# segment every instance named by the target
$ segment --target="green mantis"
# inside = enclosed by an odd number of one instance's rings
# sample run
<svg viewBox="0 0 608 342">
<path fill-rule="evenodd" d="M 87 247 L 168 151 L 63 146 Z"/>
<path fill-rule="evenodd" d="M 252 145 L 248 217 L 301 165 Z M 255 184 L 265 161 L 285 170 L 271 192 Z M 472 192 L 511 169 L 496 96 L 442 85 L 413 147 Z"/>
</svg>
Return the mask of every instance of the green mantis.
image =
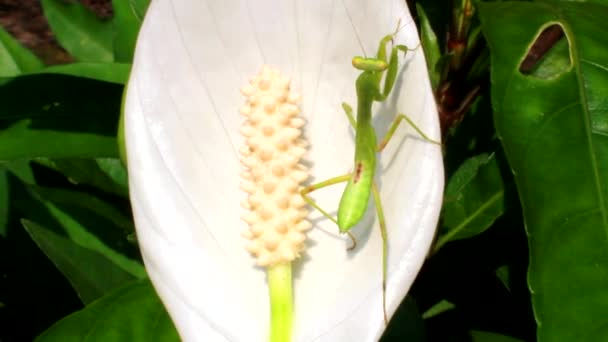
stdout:
<svg viewBox="0 0 608 342">
<path fill-rule="evenodd" d="M 388 239 L 384 214 L 378 187 L 374 179 L 376 168 L 377 153 L 381 152 L 393 136 L 400 123 L 404 120 L 410 125 L 427 141 L 441 145 L 441 143 L 431 139 L 418 128 L 409 117 L 403 114 L 397 115 L 383 140 L 378 144 L 375 130 L 372 124 L 372 107 L 375 102 L 383 102 L 390 94 L 396 79 L 398 68 L 398 57 L 399 51 L 406 53 L 409 49 L 403 45 L 396 45 L 391 48 L 388 60 L 386 51 L 388 43 L 392 41 L 397 31 L 384 37 L 380 42 L 376 56 L 372 58 L 364 57 L 354 57 L 352 63 L 355 68 L 362 71 L 356 80 L 356 93 L 357 97 L 356 120 L 353 116 L 352 107 L 346 103 L 341 104 L 351 125 L 355 131 L 355 151 L 353 171 L 349 173 L 303 188 L 301 194 L 305 201 L 324 215 L 338 226 L 340 233 L 348 234 L 354 244 L 349 249 L 355 248 L 356 242 L 350 231 L 362 218 L 368 206 L 369 199 L 371 194 L 374 200 L 382 239 L 382 294 L 384 321 L 388 323 L 386 307 L 387 249 Z M 338 207 L 337 219 L 330 215 L 310 198 L 308 194 L 316 190 L 343 182 L 347 183 Z M 384 76 L 384 86 L 380 87 Z"/>
</svg>

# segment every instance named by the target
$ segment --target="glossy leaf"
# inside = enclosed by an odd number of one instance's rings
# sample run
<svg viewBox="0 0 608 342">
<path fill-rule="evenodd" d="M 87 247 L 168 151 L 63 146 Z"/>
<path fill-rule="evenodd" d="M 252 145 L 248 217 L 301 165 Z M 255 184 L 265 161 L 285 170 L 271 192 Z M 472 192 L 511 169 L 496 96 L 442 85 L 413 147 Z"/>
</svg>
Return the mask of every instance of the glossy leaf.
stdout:
<svg viewBox="0 0 608 342">
<path fill-rule="evenodd" d="M 83 302 L 87 304 L 103 296 L 118 287 L 136 279 L 133 275 L 118 267 L 100 253 L 84 247 L 50 229 L 31 221 L 22 220 L 22 224 L 30 236 L 47 256 L 65 276 L 70 282 Z"/>
<path fill-rule="evenodd" d="M 144 14 L 147 8 L 148 0 L 113 0 L 112 2 L 114 13 L 112 20 L 113 30 L 113 40 L 115 57 L 117 61 L 129 63 L 132 61 L 138 32 L 142 22 Z"/>
<path fill-rule="evenodd" d="M 444 205 L 442 214 L 443 220 L 443 229 L 434 248 L 437 250 L 450 241 L 471 237 L 484 231 L 491 226 L 494 221 L 503 214 L 506 208 L 505 199 L 505 186 L 495 154 L 481 154 L 465 161 L 454 173 L 451 177 L 446 188 Z"/>
<path fill-rule="evenodd" d="M 417 13 L 418 13 L 420 21 L 420 33 L 422 46 L 424 50 L 428 71 L 429 69 L 429 75 L 431 82 L 432 89 L 436 89 L 441 77 L 438 65 L 441 55 L 439 44 L 430 22 L 423 8 L 420 4 L 416 4 Z"/>
<path fill-rule="evenodd" d="M 100 189 L 106 192 L 118 195 L 124 197 L 128 195 L 128 190 L 126 170 L 118 158 L 81 159 L 55 159 L 37 158 L 37 162 L 60 172 L 66 176 L 69 180 L 75 184 L 86 184 Z"/>
<path fill-rule="evenodd" d="M 36 70 L 44 66 L 42 63 L 33 53 L 23 46 L 7 32 L 4 28 L 0 27 L 0 77 L 11 77 Z"/>
<path fill-rule="evenodd" d="M 0 115 L 0 160 L 41 157 L 59 158 L 64 157 L 118 157 L 118 151 L 115 135 L 117 130 L 122 86 L 69 76 L 41 74 L 19 77 L 0 87 L 0 101 L 2 108 Z"/>
<path fill-rule="evenodd" d="M 125 84 L 128 78 L 131 65 L 123 63 L 114 63 L 104 62 L 100 63 L 90 62 L 78 62 L 67 64 L 50 66 L 40 71 L 41 73 L 45 73 L 69 75 L 81 77 L 118 84 Z"/>
<path fill-rule="evenodd" d="M 175 329 L 149 281 L 146 279 L 129 284 L 91 304 L 84 309 L 69 316 L 56 323 L 34 341 L 39 342 L 80 342 L 84 341 L 95 342 L 145 342 L 152 341 L 167 342 L 180 341 Z"/>
<path fill-rule="evenodd" d="M 120 159 L 114 158 L 97 158 L 95 161 L 100 169 L 116 184 L 122 188 L 128 191 L 128 177 L 127 170 L 123 164 Z"/>
<path fill-rule="evenodd" d="M 424 319 L 428 319 L 439 315 L 447 311 L 451 310 L 455 308 L 455 304 L 452 303 L 445 299 L 440 301 L 431 307 L 423 313 L 422 318 Z"/>
<path fill-rule="evenodd" d="M 102 239 L 106 233 L 109 240 L 119 239 L 123 236 L 122 232 L 133 232 L 133 225 L 131 219 L 113 206 L 90 194 L 56 188 L 48 188 L 36 186 L 30 186 L 30 189 L 45 200 L 49 201 L 56 205 L 71 216 L 76 218 L 80 217 L 87 218 L 87 221 L 104 224 L 105 228 L 95 235 Z M 138 266 L 133 272 L 134 274 L 143 275 L 140 268 Z M 111 231 L 115 229 L 122 233 L 115 235 L 111 235 Z M 84 211 L 83 215 L 77 212 Z M 89 228 L 92 232 L 95 229 Z"/>
<path fill-rule="evenodd" d="M 132 229 L 130 220 L 113 207 L 91 195 L 62 189 L 46 188 L 31 185 L 23 188 L 15 199 L 14 203 L 23 217 L 49 229 L 82 247 L 99 253 L 118 267 L 137 278 L 145 277 L 145 271 L 139 259 L 138 251 L 125 239 Z"/>
<path fill-rule="evenodd" d="M 95 14 L 86 8 L 79 2 L 69 2 L 58 0 L 41 0 L 45 16 L 52 30 L 60 44 L 76 59 L 83 62 L 111 62 L 114 60 L 112 44 L 112 29 L 110 24 L 97 18 Z"/>
<path fill-rule="evenodd" d="M 13 160 L 9 162 L 0 162 L 0 166 L 1 165 L 14 176 L 18 178 L 22 182 L 26 184 L 34 184 L 35 180 L 33 172 L 30 165 L 30 161 L 26 159 L 19 159 L 17 160 Z"/>
<path fill-rule="evenodd" d="M 590 3 L 561 2 L 547 3 L 504 2 L 500 3 L 479 3 L 483 30 L 491 49 L 494 116 L 497 130 L 513 172 L 523 208 L 530 249 L 529 283 L 538 329 L 538 341 L 599 341 L 608 336 L 608 230 L 608 123 L 606 92 L 608 85 L 608 32 L 605 25 L 608 14 L 608 6 Z M 559 72 L 548 75 L 524 75 L 518 70 L 538 34 L 550 24 L 561 25 L 567 40 L 570 66 L 558 68 Z M 552 60 L 542 60 L 538 63 L 552 63 Z"/>
</svg>

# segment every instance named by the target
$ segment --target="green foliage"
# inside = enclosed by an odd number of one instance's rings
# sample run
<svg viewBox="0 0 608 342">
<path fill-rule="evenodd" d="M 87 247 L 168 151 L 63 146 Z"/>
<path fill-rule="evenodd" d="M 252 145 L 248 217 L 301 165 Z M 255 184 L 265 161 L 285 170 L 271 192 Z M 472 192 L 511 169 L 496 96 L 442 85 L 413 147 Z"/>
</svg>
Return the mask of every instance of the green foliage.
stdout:
<svg viewBox="0 0 608 342">
<path fill-rule="evenodd" d="M 27 220 L 22 221 L 26 230 L 39 247 L 66 277 L 76 290 L 83 302 L 87 304 L 101 297 L 116 287 L 136 279 L 130 274 L 113 264 L 100 253 L 84 247 L 48 228 Z"/>
<path fill-rule="evenodd" d="M 439 84 L 440 76 L 440 71 L 437 66 L 441 57 L 441 54 L 438 40 L 432 28 L 428 18 L 424 11 L 423 7 L 417 3 L 416 9 L 420 18 L 420 27 L 421 43 L 423 47 L 431 81 L 432 88 L 436 89 Z"/>
<path fill-rule="evenodd" d="M 42 62 L 31 52 L 14 39 L 10 34 L 0 27 L 0 77 L 4 78 L 17 76 L 21 74 L 36 70 L 42 67 Z"/>
<path fill-rule="evenodd" d="M 114 12 L 114 16 L 112 20 L 113 30 L 113 38 L 114 50 L 116 61 L 123 62 L 130 62 L 133 57 L 137 35 L 142 22 L 144 14 L 148 5 L 148 0 L 112 0 Z"/>
<path fill-rule="evenodd" d="M 122 87 L 116 85 L 69 76 L 59 75 L 39 74 L 20 77 L 0 86 L 0 101 L 4 109 L 0 112 L 0 160 L 8 160 L 22 158 L 47 157 L 57 158 L 66 157 L 118 157 L 115 134 L 117 130 Z"/>
<path fill-rule="evenodd" d="M 73 184 L 84 184 L 89 185 L 109 193 L 124 197 L 128 195 L 127 175 L 126 170 L 119 159 L 112 158 L 83 159 L 79 158 L 65 159 L 67 158 L 57 159 L 37 158 L 36 162 L 58 171 L 67 177 Z"/>
<path fill-rule="evenodd" d="M 0 263 L 0 271 L 3 277 L 0 295 L 0 326 L 0 340 L 30 340 L 53 323 L 78 307 L 78 298 L 86 305 L 100 298 L 109 298 L 106 303 L 112 303 L 111 292 L 128 283 L 146 276 L 134 238 L 134 228 L 129 208 L 126 170 L 118 158 L 117 133 L 122 94 L 130 69 L 136 38 L 148 1 L 117 1 L 116 16 L 108 20 L 101 20 L 79 3 L 53 0 L 44 0 L 42 4 L 47 19 L 58 41 L 78 62 L 67 64 L 46 66 L 31 52 L 0 27 L 0 101 L 3 107 L 0 113 L 0 257 L 4 260 L 16 259 L 23 268 Z M 130 320 L 146 325 L 137 313 L 153 312 L 157 328 L 148 329 L 141 335 L 144 340 L 154 340 L 156 336 L 171 336 L 167 340 L 177 340 L 174 329 L 150 285 L 134 285 L 127 296 L 133 299 L 134 308 L 115 327 L 100 333 L 118 334 L 139 329 L 125 329 L 120 325 Z M 50 338 L 62 330 L 56 327 L 44 338 Z M 19 329 L 25 317 L 30 324 L 27 329 Z M 33 290 L 34 284 L 44 284 L 44 289 Z M 51 262 L 40 263 L 45 256 Z M 34 249 L 39 249 L 38 255 L 31 254 Z M 69 338 L 77 338 L 69 332 Z"/>
<path fill-rule="evenodd" d="M 112 36 L 112 26 L 107 22 L 103 22 L 97 19 L 94 13 L 88 10 L 78 2 L 67 2 L 59 0 L 42 0 L 41 2 L 44 10 L 44 14 L 59 42 L 73 57 L 82 62 L 111 62 L 115 60 L 113 51 Z"/>
<path fill-rule="evenodd" d="M 126 84 L 130 70 L 130 64 L 122 63 L 99 63 L 81 62 L 79 63 L 75 63 L 50 66 L 40 71 L 46 73 L 60 74 L 76 76 L 107 82 L 121 84 Z"/>
<path fill-rule="evenodd" d="M 449 241 L 472 237 L 489 228 L 497 218 L 501 216 L 506 211 L 505 192 L 507 187 L 500 170 L 495 154 L 490 155 L 483 153 L 466 160 L 450 178 L 445 191 L 445 202 L 442 215 L 443 219 L 443 229 L 435 246 L 436 251 Z"/>
<path fill-rule="evenodd" d="M 57 341 L 66 342 L 93 341 L 104 342 L 108 341 L 125 342 L 172 341 L 176 342 L 180 340 L 172 323 L 149 281 L 145 280 L 134 282 L 121 288 L 93 303 L 83 310 L 75 313 L 58 322 L 37 338 L 35 342 L 50 342 Z"/>
<path fill-rule="evenodd" d="M 606 177 L 608 166 L 608 121 L 605 92 L 608 87 L 608 37 L 605 24 L 608 14 L 608 7 L 599 4 L 559 2 L 553 3 L 506 3 L 480 4 L 484 33 L 489 41 L 492 58 L 492 91 L 496 129 L 502 140 L 509 164 L 513 170 L 524 213 L 530 251 L 529 283 L 538 327 L 538 341 L 604 341 L 608 335 L 606 312 L 608 308 L 608 201 L 608 181 Z M 520 71 L 520 64 L 541 30 L 554 22 L 563 28 L 568 49 L 558 45 L 556 53 L 564 56 L 551 55 L 538 63 L 553 65 L 541 67 L 528 76 Z"/>
</svg>

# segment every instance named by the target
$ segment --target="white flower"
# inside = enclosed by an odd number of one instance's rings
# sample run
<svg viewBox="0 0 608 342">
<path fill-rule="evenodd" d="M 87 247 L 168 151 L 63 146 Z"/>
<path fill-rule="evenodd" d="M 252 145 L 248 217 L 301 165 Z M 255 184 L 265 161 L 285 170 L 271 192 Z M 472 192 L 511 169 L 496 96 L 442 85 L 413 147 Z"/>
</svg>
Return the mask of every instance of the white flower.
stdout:
<svg viewBox="0 0 608 342">
<path fill-rule="evenodd" d="M 292 77 L 292 89 L 302 94 L 302 115 L 308 120 L 304 132 L 310 143 L 308 155 L 314 183 L 352 170 L 354 148 L 353 133 L 340 105 L 344 101 L 356 106 L 354 81 L 358 73 L 351 65 L 352 56 L 365 54 L 374 55 L 381 37 L 394 31 L 400 19 L 402 27 L 394 42 L 414 48 L 418 45 L 416 29 L 403 0 L 316 1 L 176 0 L 156 0 L 151 3 L 140 34 L 126 101 L 126 133 L 131 197 L 141 251 L 151 279 L 184 341 L 267 341 L 270 319 L 268 293 L 264 270 L 254 266 L 255 260 L 244 248 L 246 241 L 241 235 L 247 226 L 241 221 L 243 192 L 239 188 L 241 165 L 237 151 L 244 141 L 238 130 L 244 118 L 237 111 L 245 101 L 238 89 L 265 64 L 273 65 Z M 352 230 L 359 243 L 356 251 L 347 251 L 350 241 L 337 233 L 337 226 L 312 210 L 313 229 L 308 232 L 307 249 L 294 266 L 294 341 L 371 341 L 379 339 L 384 329 L 381 284 L 381 240 L 372 204 L 363 222 Z M 422 264 L 433 237 L 441 205 L 444 175 L 440 147 L 424 141 L 404 122 L 382 155 L 378 175 L 388 228 L 389 244 L 387 306 L 391 315 L 407 293 Z M 407 113 L 429 136 L 439 138 L 438 120 L 422 51 L 421 47 L 400 58 L 400 76 L 390 98 L 382 105 L 376 104 L 374 121 L 379 137 L 383 137 L 397 112 Z M 320 205 L 335 213 L 343 185 L 337 185 L 313 194 Z"/>
</svg>

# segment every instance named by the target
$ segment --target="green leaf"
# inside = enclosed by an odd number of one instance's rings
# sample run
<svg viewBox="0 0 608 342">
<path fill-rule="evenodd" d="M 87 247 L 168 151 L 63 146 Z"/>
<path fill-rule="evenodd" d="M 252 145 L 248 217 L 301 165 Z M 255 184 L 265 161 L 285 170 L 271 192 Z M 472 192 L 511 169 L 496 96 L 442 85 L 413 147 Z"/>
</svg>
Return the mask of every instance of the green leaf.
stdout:
<svg viewBox="0 0 608 342">
<path fill-rule="evenodd" d="M 0 162 L 0 166 L 1 165 L 9 171 L 22 182 L 28 184 L 34 184 L 35 180 L 33 172 L 30 165 L 30 161 L 25 159 L 20 159 L 18 160 L 13 160 L 9 162 Z"/>
<path fill-rule="evenodd" d="M 43 199 L 61 208 L 61 211 L 75 218 L 81 218 L 79 222 L 91 222 L 91 226 L 98 224 L 105 227 L 100 229 L 100 233 L 96 235 L 100 238 L 107 234 L 109 240 L 119 239 L 125 234 L 110 235 L 110 230 L 115 227 L 120 229 L 120 232 L 125 232 L 130 233 L 134 231 L 134 227 L 131 219 L 113 206 L 105 202 L 94 196 L 81 192 L 66 190 L 59 188 L 47 188 L 33 185 L 28 188 L 33 191 Z M 138 276 L 144 275 L 139 264 L 131 271 Z M 88 231 L 94 231 L 90 226 Z M 83 241 L 84 245 L 88 243 Z M 94 248 L 92 245 L 88 247 Z"/>
<path fill-rule="evenodd" d="M 17 177 L 22 181 L 26 183 L 33 183 L 34 181 L 33 175 L 28 160 L 16 160 L 9 162 L 0 162 L 0 237 L 6 238 L 9 226 L 9 219 L 11 207 L 10 190 L 10 176 L 11 174 Z"/>
<path fill-rule="evenodd" d="M 423 8 L 420 4 L 416 4 L 417 13 L 418 13 L 420 21 L 420 32 L 422 44 L 424 51 L 432 87 L 432 89 L 437 89 L 441 77 L 438 65 L 441 55 L 439 44 L 437 38 L 428 18 Z"/>
<path fill-rule="evenodd" d="M 472 237 L 484 231 L 492 225 L 494 221 L 504 213 L 506 208 L 505 199 L 505 184 L 495 154 L 484 154 L 470 158 L 463 163 L 450 178 L 445 193 L 445 201 L 443 209 L 443 230 L 434 248 L 435 251 L 439 250 L 444 244 L 450 241 Z"/>
<path fill-rule="evenodd" d="M 95 341 L 102 342 L 137 342 L 160 341 L 164 342 L 179 341 L 179 337 L 166 311 L 148 280 L 146 279 L 128 285 L 93 303 L 80 311 L 68 316 L 55 324 L 37 338 L 35 342 L 52 342 L 56 341 L 67 342 Z"/>
<path fill-rule="evenodd" d="M 608 333 L 608 206 L 608 105 L 606 94 L 608 90 L 608 33 L 606 29 L 607 6 L 590 3 L 560 2 L 551 3 L 503 2 L 479 4 L 483 29 L 491 50 L 494 115 L 497 131 L 500 136 L 520 194 L 528 236 L 530 253 L 529 283 L 538 329 L 538 341 L 604 341 Z M 562 25 L 569 47 L 570 67 L 548 77 L 521 74 L 520 65 L 539 33 L 550 24 Z"/>
<path fill-rule="evenodd" d="M 13 38 L 10 34 L 1 27 L 0 28 L 0 77 L 10 77 L 17 76 L 23 73 L 31 72 L 43 67 L 42 62 L 30 51 Z"/>
<path fill-rule="evenodd" d="M 146 0 L 135 1 L 137 0 L 112 0 L 114 12 L 114 16 L 112 20 L 114 35 L 114 50 L 117 61 L 129 63 L 132 62 L 137 36 L 146 10 L 149 2 Z"/>
<path fill-rule="evenodd" d="M 78 62 L 74 63 L 50 66 L 38 72 L 42 73 L 61 74 L 81 77 L 118 84 L 125 84 L 128 78 L 131 66 L 130 64 L 118 63 L 98 63 Z"/>
<path fill-rule="evenodd" d="M 496 269 L 495 273 L 498 279 L 500 280 L 507 290 L 511 291 L 511 273 L 508 265 L 504 265 Z"/>
<path fill-rule="evenodd" d="M 73 184 L 84 184 L 93 186 L 106 192 L 118 195 L 124 197 L 128 196 L 128 187 L 126 170 L 119 159 L 113 158 L 85 159 L 56 159 L 38 158 L 34 161 L 63 173 Z"/>
<path fill-rule="evenodd" d="M 91 195 L 83 193 L 56 188 L 46 188 L 32 185 L 28 186 L 22 185 L 21 189 L 16 189 L 13 204 L 21 216 L 47 228 L 71 241 L 79 246 L 98 253 L 118 267 L 137 278 L 145 277 L 146 273 L 141 262 L 137 248 L 127 241 L 127 236 L 133 232 L 133 226 L 131 220 L 111 205 Z"/>
<path fill-rule="evenodd" d="M 130 6 L 135 16 L 141 21 L 143 21 L 143 19 L 149 6 L 150 0 L 129 0 Z"/>
<path fill-rule="evenodd" d="M 110 24 L 97 18 L 94 13 L 88 10 L 78 2 L 69 2 L 58 0 L 42 0 L 41 2 L 45 16 L 51 26 L 52 30 L 60 44 L 74 57 L 78 60 L 84 62 L 110 62 L 114 61 L 112 42 L 112 29 Z"/>
<path fill-rule="evenodd" d="M 444 299 L 434 305 L 426 311 L 423 313 L 422 318 L 424 319 L 428 319 L 434 317 L 452 309 L 455 308 L 455 304 L 452 303 L 447 300 Z"/>
<path fill-rule="evenodd" d="M 101 254 L 83 247 L 67 238 L 32 221 L 22 220 L 23 226 L 34 241 L 70 282 L 83 302 L 87 304 L 101 297 L 114 289 L 137 278 L 115 265 Z"/>
<path fill-rule="evenodd" d="M 96 162 L 100 169 L 114 181 L 114 183 L 127 190 L 128 192 L 128 177 L 127 170 L 124 165 L 120 159 L 112 158 L 97 158 Z"/>
<path fill-rule="evenodd" d="M 44 74 L 19 77 L 0 87 L 0 102 L 2 106 L 0 113 L 0 160 L 42 157 L 56 158 L 71 157 L 94 158 L 119 156 L 116 141 L 116 135 L 119 115 L 122 86 L 69 76 Z"/>
</svg>

